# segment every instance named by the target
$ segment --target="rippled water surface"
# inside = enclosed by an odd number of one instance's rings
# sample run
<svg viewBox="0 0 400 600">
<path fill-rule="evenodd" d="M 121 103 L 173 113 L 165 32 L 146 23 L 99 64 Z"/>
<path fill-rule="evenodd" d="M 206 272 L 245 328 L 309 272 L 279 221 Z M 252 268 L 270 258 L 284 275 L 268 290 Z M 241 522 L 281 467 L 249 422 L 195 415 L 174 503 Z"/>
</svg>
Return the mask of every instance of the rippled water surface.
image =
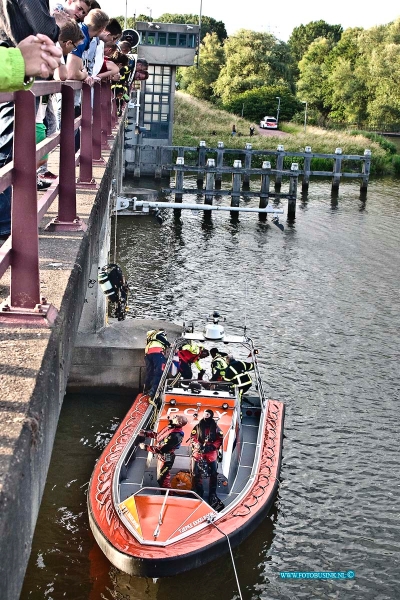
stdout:
<svg viewBox="0 0 400 600">
<path fill-rule="evenodd" d="M 210 221 L 200 213 L 186 212 L 178 222 L 169 214 L 161 227 L 151 218 L 119 218 L 117 259 L 132 282 L 131 316 L 190 321 L 217 308 L 227 317 L 229 330 L 238 333 L 245 322 L 260 351 L 260 362 L 269 395 L 286 403 L 286 415 L 282 483 L 274 512 L 245 543 L 233 551 L 244 600 L 322 599 L 399 599 L 400 565 L 399 474 L 399 307 L 400 187 L 397 181 L 371 182 L 366 203 L 361 202 L 356 184 L 342 184 L 338 200 L 332 200 L 328 183 L 311 183 L 308 199 L 298 203 L 296 221 L 282 232 L 269 222 L 261 224 L 255 214 L 242 214 L 237 222 L 231 220 L 228 213 L 215 213 Z M 231 560 L 226 556 L 194 572 L 156 581 L 126 576 L 111 566 L 96 546 L 88 528 L 85 491 L 95 461 L 130 404 L 130 399 L 109 397 L 67 396 L 61 415 L 54 453 L 21 599 L 57 599 L 180 600 L 195 595 L 197 600 L 238 598 Z M 357 574 L 353 581 L 281 580 L 279 571 L 334 571 L 351 569 Z"/>
</svg>

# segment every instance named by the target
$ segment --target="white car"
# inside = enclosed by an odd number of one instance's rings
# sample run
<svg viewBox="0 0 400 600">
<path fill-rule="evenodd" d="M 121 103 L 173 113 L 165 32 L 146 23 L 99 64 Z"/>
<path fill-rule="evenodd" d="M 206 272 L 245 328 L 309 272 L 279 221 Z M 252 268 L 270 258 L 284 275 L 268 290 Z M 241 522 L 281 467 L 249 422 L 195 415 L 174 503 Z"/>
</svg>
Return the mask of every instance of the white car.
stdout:
<svg viewBox="0 0 400 600">
<path fill-rule="evenodd" d="M 276 117 L 266 116 L 260 121 L 260 128 L 265 129 L 277 129 L 278 127 L 278 123 Z"/>
</svg>

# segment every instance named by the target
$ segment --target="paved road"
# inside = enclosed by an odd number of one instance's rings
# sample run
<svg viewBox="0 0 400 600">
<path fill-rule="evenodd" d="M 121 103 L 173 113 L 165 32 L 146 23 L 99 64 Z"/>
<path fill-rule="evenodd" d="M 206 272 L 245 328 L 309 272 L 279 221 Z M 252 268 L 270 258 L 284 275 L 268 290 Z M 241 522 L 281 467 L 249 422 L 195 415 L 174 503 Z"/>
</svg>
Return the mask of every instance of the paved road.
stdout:
<svg viewBox="0 0 400 600">
<path fill-rule="evenodd" d="M 285 132 L 279 130 L 263 129 L 259 127 L 257 127 L 258 134 L 263 136 L 272 137 L 287 137 L 289 134 Z"/>
</svg>

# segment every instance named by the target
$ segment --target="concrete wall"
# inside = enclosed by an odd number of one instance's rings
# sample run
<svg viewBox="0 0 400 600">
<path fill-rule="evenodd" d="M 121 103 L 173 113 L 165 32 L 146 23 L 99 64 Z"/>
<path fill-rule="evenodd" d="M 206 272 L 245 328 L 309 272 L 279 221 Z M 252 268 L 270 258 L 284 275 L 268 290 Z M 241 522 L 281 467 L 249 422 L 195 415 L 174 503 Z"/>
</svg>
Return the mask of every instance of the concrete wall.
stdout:
<svg viewBox="0 0 400 600">
<path fill-rule="evenodd" d="M 14 377 L 16 390 L 3 386 L 2 403 L 6 397 L 13 398 L 13 394 L 19 398 L 20 412 L 24 410 L 20 432 L 7 435 L 7 423 L 17 402 L 9 400 L 8 417 L 6 411 L 7 407 L 1 407 L 3 429 L 1 439 L 2 452 L 7 453 L 1 463 L 0 514 L 0 600 L 18 600 L 31 548 L 31 544 L 42 495 L 44 488 L 60 411 L 69 374 L 78 327 L 86 297 L 93 260 L 98 257 L 100 240 L 104 220 L 109 218 L 109 195 L 115 167 L 116 153 L 112 152 L 94 201 L 87 224 L 89 229 L 81 238 L 71 235 L 71 248 L 76 248 L 70 258 L 72 265 L 66 288 L 62 290 L 58 317 L 52 331 L 40 334 L 30 330 L 7 331 L 7 337 L 3 330 L 4 339 L 14 337 L 13 346 L 16 352 L 24 353 L 30 336 L 39 336 L 36 351 L 27 367 L 32 367 L 32 389 L 27 379 L 23 380 L 25 387 L 21 389 L 21 378 Z M 65 252 L 65 246 L 56 238 L 50 260 L 60 260 L 60 252 Z M 113 146 L 117 147 L 122 141 L 119 137 L 122 126 Z M 41 363 L 37 359 L 44 348 Z M 60 281 L 64 282 L 64 273 L 60 273 Z M 54 279 L 59 274 L 54 270 Z M 40 365 L 36 372 L 36 364 Z"/>
<path fill-rule="evenodd" d="M 68 384 L 68 391 L 77 392 L 85 389 L 95 392 L 131 393 L 142 388 L 145 376 L 144 359 L 144 349 L 146 341 L 146 332 L 150 329 L 161 328 L 166 331 L 171 342 L 180 335 L 182 328 L 178 325 L 161 321 L 154 321 L 142 319 L 128 319 L 124 321 L 111 323 L 96 334 L 79 333 L 77 337 Z"/>
</svg>

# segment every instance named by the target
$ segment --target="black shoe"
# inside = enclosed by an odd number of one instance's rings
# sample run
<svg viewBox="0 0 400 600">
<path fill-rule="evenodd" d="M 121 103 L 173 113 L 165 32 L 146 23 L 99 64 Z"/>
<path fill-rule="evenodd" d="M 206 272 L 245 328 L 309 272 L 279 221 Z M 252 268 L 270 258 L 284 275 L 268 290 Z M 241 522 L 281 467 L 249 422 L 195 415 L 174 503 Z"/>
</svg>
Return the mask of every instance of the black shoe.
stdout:
<svg viewBox="0 0 400 600">
<path fill-rule="evenodd" d="M 52 183 L 37 179 L 37 191 L 43 191 L 52 185 Z"/>
</svg>

